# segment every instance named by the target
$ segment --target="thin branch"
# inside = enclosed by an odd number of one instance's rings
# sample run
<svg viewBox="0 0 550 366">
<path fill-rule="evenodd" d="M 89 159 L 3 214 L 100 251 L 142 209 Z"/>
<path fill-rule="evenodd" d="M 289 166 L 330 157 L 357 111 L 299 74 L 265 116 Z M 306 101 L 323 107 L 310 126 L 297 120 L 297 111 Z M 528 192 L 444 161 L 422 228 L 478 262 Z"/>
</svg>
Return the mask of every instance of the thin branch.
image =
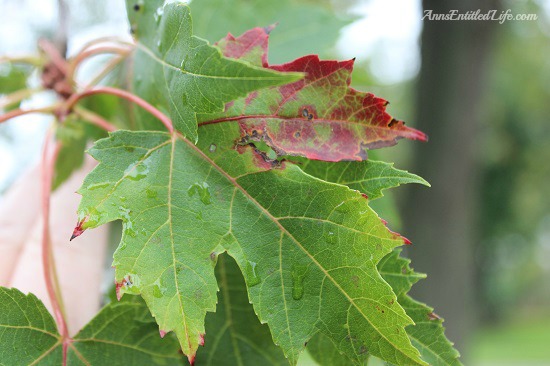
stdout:
<svg viewBox="0 0 550 366">
<path fill-rule="evenodd" d="M 46 60 L 42 57 L 33 55 L 10 56 L 3 55 L 4 56 L 0 56 L 0 63 L 16 63 L 25 64 L 37 67 L 42 66 Z"/>
<path fill-rule="evenodd" d="M 63 308 L 60 290 L 56 276 L 54 258 L 52 250 L 49 224 L 50 212 L 50 203 L 52 183 L 55 164 L 61 145 L 58 141 L 53 148 L 53 152 L 50 144 L 52 139 L 53 131 L 51 128 L 45 139 L 41 165 L 42 171 L 41 181 L 42 185 L 42 191 L 41 204 L 43 220 L 42 237 L 42 261 L 44 277 L 48 294 L 59 331 L 63 341 L 64 365 L 66 360 L 66 349 L 70 341 L 67 325 Z"/>
<path fill-rule="evenodd" d="M 6 95 L 0 98 L 0 109 L 3 109 L 17 103 L 30 96 L 36 93 L 43 91 L 45 89 L 38 87 L 40 88 L 30 88 L 18 90 L 12 93 Z"/>
<path fill-rule="evenodd" d="M 90 49 L 84 50 L 75 56 L 71 61 L 68 68 L 67 77 L 70 80 L 74 80 L 75 73 L 79 65 L 86 59 L 90 57 L 102 54 L 108 53 L 117 54 L 121 56 L 126 57 L 131 51 L 131 49 L 112 46 L 102 46 L 96 47 Z"/>
<path fill-rule="evenodd" d="M 110 87 L 99 87 L 97 88 L 88 90 L 78 94 L 74 94 L 67 100 L 65 105 L 66 111 L 70 111 L 79 100 L 85 97 L 96 94 L 111 94 L 125 99 L 138 105 L 160 120 L 171 134 L 174 130 L 171 119 L 164 114 L 159 110 L 144 100 L 134 94 L 131 93 L 124 90 Z"/>
<path fill-rule="evenodd" d="M 125 59 L 127 55 L 123 56 L 121 56 L 115 57 L 107 63 L 101 71 L 95 76 L 92 79 L 84 88 L 84 90 L 86 90 L 90 89 L 98 84 L 111 72 L 112 72 L 119 63 Z"/>
<path fill-rule="evenodd" d="M 2 123 L 10 119 L 20 116 L 33 113 L 46 114 L 52 114 L 59 105 L 55 104 L 50 106 L 41 108 L 32 109 L 24 110 L 18 109 L 10 111 L 2 115 L 0 115 L 0 123 Z"/>
<path fill-rule="evenodd" d="M 97 126 L 109 132 L 116 131 L 118 128 L 109 122 L 99 115 L 82 107 L 75 106 L 73 110 L 78 115 L 88 122 Z"/>
<path fill-rule="evenodd" d="M 68 67 L 65 58 L 62 56 L 53 43 L 45 39 L 41 39 L 38 43 L 39 47 L 45 52 L 52 63 L 65 75 L 66 75 Z"/>
</svg>

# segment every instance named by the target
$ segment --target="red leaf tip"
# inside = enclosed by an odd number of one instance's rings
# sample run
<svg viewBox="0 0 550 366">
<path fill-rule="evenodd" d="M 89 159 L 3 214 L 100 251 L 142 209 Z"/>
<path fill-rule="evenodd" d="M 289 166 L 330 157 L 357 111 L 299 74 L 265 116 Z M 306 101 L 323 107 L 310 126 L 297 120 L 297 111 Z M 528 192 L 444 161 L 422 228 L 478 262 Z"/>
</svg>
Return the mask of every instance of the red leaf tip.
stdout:
<svg viewBox="0 0 550 366">
<path fill-rule="evenodd" d="M 115 288 L 117 300 L 120 301 L 121 298 L 123 294 L 120 290 L 121 290 L 121 288 L 127 285 L 127 281 L 124 277 L 122 281 L 118 282 L 115 279 Z"/>
<path fill-rule="evenodd" d="M 166 331 L 162 330 L 159 329 L 160 337 L 163 338 L 164 338 L 164 337 L 167 333 Z"/>
<path fill-rule="evenodd" d="M 85 220 L 81 220 L 83 221 L 78 222 L 72 233 L 70 240 L 71 241 L 82 234 L 86 229 L 81 227 L 84 224 Z"/>
<path fill-rule="evenodd" d="M 205 342 L 205 337 L 204 339 L 205 334 L 199 334 L 199 344 L 200 346 L 204 346 Z"/>
<path fill-rule="evenodd" d="M 188 360 L 190 365 L 193 366 L 195 361 L 195 354 L 191 355 L 188 355 Z"/>
</svg>

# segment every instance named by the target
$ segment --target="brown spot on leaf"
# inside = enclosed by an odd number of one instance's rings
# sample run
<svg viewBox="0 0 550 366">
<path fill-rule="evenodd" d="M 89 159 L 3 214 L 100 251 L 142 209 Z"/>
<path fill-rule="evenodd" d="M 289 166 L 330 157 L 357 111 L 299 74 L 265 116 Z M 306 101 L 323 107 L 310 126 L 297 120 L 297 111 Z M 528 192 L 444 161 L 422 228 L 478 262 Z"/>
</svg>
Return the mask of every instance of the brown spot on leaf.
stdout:
<svg viewBox="0 0 550 366">
<path fill-rule="evenodd" d="M 441 319 L 438 315 L 433 312 L 431 312 L 427 314 L 428 320 L 434 321 L 435 320 L 439 320 Z"/>
</svg>

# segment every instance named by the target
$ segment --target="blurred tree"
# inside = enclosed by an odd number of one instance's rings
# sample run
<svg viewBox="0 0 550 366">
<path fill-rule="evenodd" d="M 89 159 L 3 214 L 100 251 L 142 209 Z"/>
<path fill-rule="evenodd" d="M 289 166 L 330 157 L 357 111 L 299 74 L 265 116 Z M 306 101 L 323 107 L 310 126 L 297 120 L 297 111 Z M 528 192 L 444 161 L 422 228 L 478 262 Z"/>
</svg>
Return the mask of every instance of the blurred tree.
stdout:
<svg viewBox="0 0 550 366">
<path fill-rule="evenodd" d="M 417 88 L 417 109 L 415 126 L 424 131 L 430 136 L 429 144 L 416 144 L 415 168 L 411 170 L 427 179 L 433 185 L 431 190 L 417 190 L 405 200 L 404 217 L 405 231 L 422 250 L 410 251 L 416 270 L 429 273 L 428 279 L 413 289 L 414 296 L 435 306 L 436 311 L 443 308 L 449 338 L 454 340 L 460 350 L 473 324 L 475 313 L 473 302 L 473 226 L 476 203 L 476 143 L 478 139 L 482 102 L 481 97 L 486 86 L 487 68 L 492 49 L 491 42 L 494 29 L 499 23 L 486 21 L 430 21 L 425 19 L 421 47 L 421 68 Z M 432 10 L 434 14 L 447 14 L 452 9 L 456 9 L 461 13 L 478 9 L 482 12 L 492 9 L 499 9 L 499 4 L 495 1 L 470 0 L 459 2 L 448 0 L 424 0 L 422 8 Z"/>
<path fill-rule="evenodd" d="M 537 261 L 537 229 L 550 212 L 550 165 L 546 163 L 550 158 L 550 146 L 548 142 L 550 127 L 547 120 L 550 113 L 550 64 L 547 56 L 550 52 L 549 32 L 550 22 L 539 3 L 530 1 L 516 4 L 514 11 L 518 13 L 534 13 L 539 15 L 539 21 L 507 22 L 500 26 L 496 44 L 495 61 L 491 68 L 484 137 L 486 141 L 484 148 L 481 192 L 483 199 L 480 221 L 480 243 L 477 253 L 477 287 L 485 320 L 497 320 L 511 311 L 526 303 L 533 298 L 540 302 L 545 296 L 541 294 L 547 274 Z"/>
</svg>

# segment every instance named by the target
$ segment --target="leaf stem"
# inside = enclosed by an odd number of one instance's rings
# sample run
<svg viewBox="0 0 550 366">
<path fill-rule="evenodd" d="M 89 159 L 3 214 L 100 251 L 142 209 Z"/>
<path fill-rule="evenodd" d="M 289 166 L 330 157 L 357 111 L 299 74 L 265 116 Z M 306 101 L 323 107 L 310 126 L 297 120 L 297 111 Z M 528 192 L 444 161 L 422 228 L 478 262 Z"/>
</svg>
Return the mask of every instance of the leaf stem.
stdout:
<svg viewBox="0 0 550 366">
<path fill-rule="evenodd" d="M 29 88 L 18 90 L 12 93 L 6 95 L 0 98 L 0 109 L 3 109 L 17 103 L 30 96 L 38 92 L 43 91 L 43 88 L 39 87 L 40 88 Z"/>
<path fill-rule="evenodd" d="M 118 129 L 117 127 L 113 125 L 98 114 L 97 114 L 82 107 L 75 106 L 73 110 L 78 115 L 87 121 L 105 130 L 110 132 L 114 131 Z"/>
<path fill-rule="evenodd" d="M 20 56 L 0 56 L 0 63 L 16 63 L 25 64 L 37 67 L 42 66 L 45 60 L 41 57 L 32 55 L 22 55 Z"/>
<path fill-rule="evenodd" d="M 41 177 L 42 189 L 41 206 L 43 219 L 42 238 L 42 260 L 43 270 L 46 287 L 58 328 L 63 344 L 63 365 L 66 365 L 67 353 L 67 348 L 71 341 L 63 308 L 61 292 L 56 273 L 54 257 L 51 242 L 49 222 L 50 214 L 51 192 L 54 169 L 55 162 L 62 144 L 57 142 L 53 148 L 51 146 L 52 134 L 53 130 L 51 128 L 46 137 L 43 150 L 41 168 L 42 166 Z"/>
<path fill-rule="evenodd" d="M 46 53 L 52 63 L 66 76 L 68 67 L 67 62 L 64 58 L 59 52 L 55 45 L 51 42 L 42 38 L 38 43 L 39 47 Z"/>
<path fill-rule="evenodd" d="M 84 90 L 87 90 L 98 84 L 101 81 L 112 71 L 113 71 L 118 64 L 125 59 L 127 55 L 123 55 L 125 56 L 121 56 L 115 57 L 107 63 L 101 71 L 95 76 L 93 78 L 84 88 Z"/>
<path fill-rule="evenodd" d="M 31 109 L 26 110 L 18 109 L 10 111 L 2 115 L 0 115 L 0 123 L 2 123 L 10 119 L 27 114 L 35 113 L 48 114 L 52 114 L 59 105 L 55 104 L 50 106 L 41 108 Z"/>
<path fill-rule="evenodd" d="M 82 51 L 73 58 L 69 64 L 67 74 L 67 78 L 70 80 L 74 80 L 74 75 L 79 65 L 86 59 L 90 57 L 105 53 L 117 54 L 124 57 L 131 51 L 129 48 L 125 48 L 113 46 L 100 46 L 89 49 L 86 49 Z"/>
<path fill-rule="evenodd" d="M 160 120 L 171 134 L 174 130 L 171 119 L 159 110 L 141 98 L 134 94 L 121 89 L 109 87 L 99 87 L 93 89 L 87 90 L 77 94 L 73 94 L 67 101 L 65 105 L 66 110 L 70 111 L 75 104 L 81 99 L 88 96 L 96 94 L 111 94 L 125 99 L 133 103 L 138 105 Z"/>
</svg>

